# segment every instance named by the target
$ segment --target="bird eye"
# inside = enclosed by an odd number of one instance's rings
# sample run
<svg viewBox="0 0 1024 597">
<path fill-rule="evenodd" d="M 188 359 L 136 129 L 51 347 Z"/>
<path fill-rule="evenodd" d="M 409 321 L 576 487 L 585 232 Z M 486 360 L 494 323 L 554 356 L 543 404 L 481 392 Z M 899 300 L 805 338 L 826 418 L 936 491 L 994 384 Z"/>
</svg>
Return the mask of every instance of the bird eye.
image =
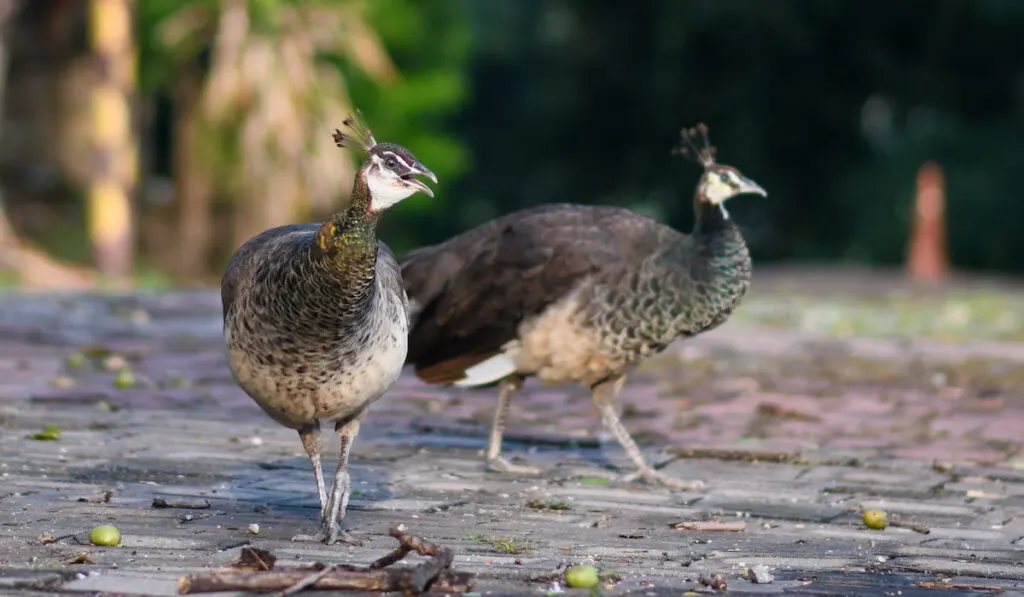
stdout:
<svg viewBox="0 0 1024 597">
<path fill-rule="evenodd" d="M 396 168 L 397 164 L 397 160 L 394 158 L 387 158 L 385 161 L 385 166 L 390 169 Z"/>
<path fill-rule="evenodd" d="M 722 183 L 729 184 L 730 180 L 729 176 L 725 173 L 719 173 L 719 178 Z"/>
</svg>

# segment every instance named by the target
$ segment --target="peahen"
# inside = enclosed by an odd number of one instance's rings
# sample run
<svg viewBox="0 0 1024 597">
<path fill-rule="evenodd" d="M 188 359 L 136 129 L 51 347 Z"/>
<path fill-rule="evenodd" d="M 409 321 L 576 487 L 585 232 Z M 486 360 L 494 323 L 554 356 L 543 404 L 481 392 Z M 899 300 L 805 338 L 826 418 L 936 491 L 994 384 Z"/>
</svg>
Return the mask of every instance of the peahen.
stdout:
<svg viewBox="0 0 1024 597">
<path fill-rule="evenodd" d="M 726 321 L 748 289 L 752 262 L 741 232 L 724 207 L 726 200 L 746 192 L 766 196 L 765 191 L 735 168 L 715 162 L 715 148 L 709 145 L 704 124 L 682 132 L 682 145 L 676 150 L 704 166 L 693 200 L 696 223 L 688 236 L 645 216 L 617 207 L 564 204 L 545 205 L 508 214 L 439 244 L 412 251 L 401 258 L 403 278 L 409 295 L 411 329 L 407 363 L 415 365 L 416 375 L 427 383 L 473 387 L 500 383 L 499 400 L 490 435 L 486 459 L 492 470 L 524 474 L 538 473 L 538 469 L 511 464 L 501 456 L 501 444 L 510 395 L 530 375 L 549 385 L 573 381 L 589 388 L 604 425 L 622 445 L 637 471 L 622 478 L 683 488 L 701 487 L 702 482 L 675 479 L 650 467 L 619 418 L 618 396 L 631 366 L 680 338 L 691 337 L 712 329 Z"/>
<path fill-rule="evenodd" d="M 222 281 L 223 323 L 230 368 L 238 384 L 275 421 L 298 432 L 314 471 L 321 508 L 321 532 L 297 536 L 295 540 L 319 540 L 332 544 L 337 540 L 349 497 L 348 457 L 366 409 L 397 380 L 406 357 L 408 334 L 407 300 L 398 263 L 390 249 L 375 236 L 379 216 L 387 209 L 417 192 L 434 195 L 416 174 L 437 182 L 436 176 L 402 146 L 376 142 L 369 128 L 350 117 L 345 122 L 351 133 L 334 132 L 334 138 L 339 147 L 352 146 L 367 152 L 368 158 L 356 174 L 349 206 L 324 222 L 281 226 L 265 231 L 246 242 L 231 258 Z M 329 492 L 325 488 L 321 463 L 320 420 L 333 421 L 342 445 L 338 464 Z"/>
</svg>

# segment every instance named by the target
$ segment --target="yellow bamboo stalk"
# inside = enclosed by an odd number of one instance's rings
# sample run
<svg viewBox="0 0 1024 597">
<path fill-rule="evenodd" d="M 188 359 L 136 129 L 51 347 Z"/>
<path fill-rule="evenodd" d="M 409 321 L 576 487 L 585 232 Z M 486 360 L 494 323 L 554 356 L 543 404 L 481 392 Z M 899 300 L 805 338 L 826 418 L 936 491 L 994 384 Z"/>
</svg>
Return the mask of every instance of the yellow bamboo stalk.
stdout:
<svg viewBox="0 0 1024 597">
<path fill-rule="evenodd" d="M 135 139 L 133 134 L 131 102 L 135 89 L 136 58 L 132 30 L 132 0 L 90 0 L 89 29 L 90 39 L 98 68 L 98 80 L 91 97 L 92 140 L 95 159 L 87 206 L 88 227 L 95 265 L 105 274 L 124 281 L 131 275 L 133 246 L 131 199 L 136 185 L 138 160 Z"/>
</svg>

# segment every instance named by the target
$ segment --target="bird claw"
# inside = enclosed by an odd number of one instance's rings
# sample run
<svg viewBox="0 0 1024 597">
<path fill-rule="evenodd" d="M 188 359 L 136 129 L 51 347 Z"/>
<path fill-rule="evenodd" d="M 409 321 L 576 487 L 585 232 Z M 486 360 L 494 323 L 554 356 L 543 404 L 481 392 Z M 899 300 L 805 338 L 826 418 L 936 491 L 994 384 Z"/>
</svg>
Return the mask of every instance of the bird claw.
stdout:
<svg viewBox="0 0 1024 597">
<path fill-rule="evenodd" d="M 542 472 L 539 468 L 521 465 L 516 465 L 512 463 L 500 456 L 487 459 L 487 469 L 493 472 L 508 473 L 522 475 L 538 475 Z"/>
<path fill-rule="evenodd" d="M 625 483 L 634 482 L 638 481 L 652 485 L 659 485 L 677 489 L 690 490 L 697 490 L 705 487 L 705 482 L 698 480 L 692 480 L 678 479 L 657 471 L 650 467 L 646 467 L 629 474 L 619 477 L 619 481 Z"/>
<path fill-rule="evenodd" d="M 318 542 L 332 545 L 338 542 L 349 545 L 356 546 L 361 546 L 363 543 L 346 531 L 340 529 L 338 525 L 334 525 L 334 529 L 322 529 L 316 533 L 311 535 L 300 534 L 292 537 L 290 541 L 297 542 Z"/>
<path fill-rule="evenodd" d="M 342 530 L 336 530 L 330 538 L 329 536 L 326 542 L 328 545 L 332 545 L 336 542 L 352 546 L 362 546 L 364 542 L 352 536 L 349 532 Z"/>
<path fill-rule="evenodd" d="M 338 542 L 350 545 L 357 546 L 362 545 L 362 542 L 354 538 L 347 531 L 343 530 L 340 522 L 329 522 L 323 517 L 321 517 L 321 528 L 317 533 L 309 535 L 303 534 L 295 535 L 290 539 L 294 542 L 318 542 L 332 545 Z"/>
<path fill-rule="evenodd" d="M 291 542 L 325 542 L 327 536 L 322 530 L 316 533 L 311 535 L 303 534 L 296 535 L 291 538 Z"/>
</svg>

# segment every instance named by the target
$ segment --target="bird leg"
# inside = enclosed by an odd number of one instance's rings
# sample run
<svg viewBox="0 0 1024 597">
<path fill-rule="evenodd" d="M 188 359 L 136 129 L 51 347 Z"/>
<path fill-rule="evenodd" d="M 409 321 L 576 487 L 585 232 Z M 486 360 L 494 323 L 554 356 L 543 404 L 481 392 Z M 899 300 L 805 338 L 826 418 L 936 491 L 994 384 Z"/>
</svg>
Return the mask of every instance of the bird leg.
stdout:
<svg viewBox="0 0 1024 597">
<path fill-rule="evenodd" d="M 336 431 L 340 439 L 340 451 L 338 464 L 331 487 L 331 493 L 328 503 L 327 517 L 324 523 L 324 529 L 327 533 L 326 542 L 329 546 L 338 540 L 340 525 L 345 516 L 350 495 L 350 475 L 348 469 L 349 457 L 352 444 L 360 429 L 359 417 L 350 421 L 336 424 Z M 347 533 L 343 533 L 343 542 L 353 542 Z"/>
<path fill-rule="evenodd" d="M 704 486 L 703 481 L 677 479 L 656 470 L 646 462 L 638 446 L 622 423 L 618 411 L 619 402 L 618 397 L 627 377 L 623 375 L 600 383 L 592 387 L 591 397 L 601 416 L 603 423 L 624 449 L 626 453 L 638 470 L 633 473 L 619 477 L 622 482 L 642 481 L 654 485 L 662 485 L 682 489 L 697 489 Z"/>
<path fill-rule="evenodd" d="M 349 499 L 350 489 L 350 476 L 348 470 L 348 461 L 352 443 L 359 432 L 360 424 L 358 417 L 347 422 L 338 422 L 335 429 L 340 438 L 340 451 L 338 463 L 321 520 L 322 527 L 320 531 L 313 535 L 299 535 L 292 538 L 293 541 L 313 541 L 322 542 L 331 545 L 339 541 L 345 543 L 359 545 L 359 541 L 353 538 L 346 532 L 340 530 L 340 523 L 344 519 Z"/>
<path fill-rule="evenodd" d="M 513 375 L 501 381 L 497 408 L 492 421 L 486 457 L 488 469 L 492 471 L 525 475 L 535 475 L 540 473 L 539 468 L 512 464 L 501 455 L 502 447 L 502 441 L 509 405 L 509 401 L 512 391 L 520 388 L 523 381 L 521 377 Z"/>
<path fill-rule="evenodd" d="M 326 510 L 326 493 L 321 461 L 321 441 L 320 422 L 317 418 L 311 424 L 298 430 L 299 435 L 305 450 L 308 456 L 313 469 L 320 503 L 321 517 L 325 516 Z"/>
</svg>

